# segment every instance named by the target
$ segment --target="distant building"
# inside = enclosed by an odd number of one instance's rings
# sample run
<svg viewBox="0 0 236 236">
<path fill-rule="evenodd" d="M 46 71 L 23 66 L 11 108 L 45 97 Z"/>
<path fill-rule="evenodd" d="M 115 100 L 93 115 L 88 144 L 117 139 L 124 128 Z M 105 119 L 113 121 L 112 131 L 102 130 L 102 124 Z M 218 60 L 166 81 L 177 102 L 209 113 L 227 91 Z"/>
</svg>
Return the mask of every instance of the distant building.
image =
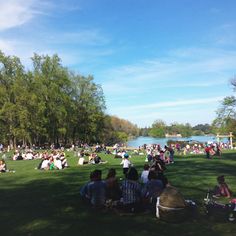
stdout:
<svg viewBox="0 0 236 236">
<path fill-rule="evenodd" d="M 180 134 L 167 134 L 169 133 L 165 134 L 165 137 L 168 138 L 180 138 L 183 136 Z"/>
</svg>

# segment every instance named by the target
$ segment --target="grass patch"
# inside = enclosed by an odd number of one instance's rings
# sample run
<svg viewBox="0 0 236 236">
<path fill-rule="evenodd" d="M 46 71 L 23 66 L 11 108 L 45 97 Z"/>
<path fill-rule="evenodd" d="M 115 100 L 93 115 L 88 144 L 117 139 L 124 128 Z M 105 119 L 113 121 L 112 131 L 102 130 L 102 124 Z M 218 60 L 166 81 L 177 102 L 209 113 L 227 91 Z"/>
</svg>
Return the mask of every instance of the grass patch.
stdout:
<svg viewBox="0 0 236 236">
<path fill-rule="evenodd" d="M 226 180 L 235 194 L 236 190 L 236 152 L 231 152 L 224 153 L 221 159 L 206 160 L 204 156 L 198 155 L 175 158 L 175 163 L 167 166 L 166 174 L 171 184 L 179 188 L 183 194 L 187 199 L 191 199 L 197 202 L 200 213 L 197 219 L 179 224 L 169 224 L 157 220 L 154 215 L 120 216 L 112 212 L 95 212 L 91 209 L 87 208 L 81 201 L 79 195 L 79 189 L 89 178 L 89 173 L 96 168 L 103 170 L 103 179 L 106 176 L 108 169 L 112 167 L 116 168 L 119 177 L 123 177 L 120 159 L 115 159 L 110 155 L 101 154 L 102 159 L 107 160 L 108 164 L 98 165 L 77 166 L 78 158 L 72 153 L 66 153 L 70 168 L 59 171 L 43 171 L 35 170 L 40 160 L 24 161 L 7 161 L 8 168 L 17 171 L 14 173 L 8 173 L 0 174 L 0 221 L 1 235 L 25 235 L 23 236 L 44 235 L 91 235 L 148 236 L 161 235 L 165 236 L 170 235 L 185 235 L 194 236 L 201 235 L 208 236 L 212 235 L 217 236 L 229 236 L 236 235 L 236 223 L 223 222 L 215 222 L 210 220 L 203 212 L 202 202 L 208 188 L 213 188 L 216 183 L 216 176 L 223 174 L 226 176 Z M 143 168 L 145 156 L 132 156 L 131 161 L 136 166 L 140 174 Z"/>
</svg>

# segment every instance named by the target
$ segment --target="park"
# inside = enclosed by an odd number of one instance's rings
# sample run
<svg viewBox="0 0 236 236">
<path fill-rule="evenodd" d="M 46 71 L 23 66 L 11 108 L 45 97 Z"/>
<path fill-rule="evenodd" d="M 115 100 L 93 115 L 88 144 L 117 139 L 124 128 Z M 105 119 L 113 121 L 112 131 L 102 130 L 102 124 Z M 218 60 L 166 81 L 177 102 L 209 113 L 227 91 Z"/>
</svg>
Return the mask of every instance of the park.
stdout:
<svg viewBox="0 0 236 236">
<path fill-rule="evenodd" d="M 0 236 L 7 236 L 166 236 L 236 236 L 236 230 L 236 56 L 236 0 L 207 0 L 203 1 L 185 0 L 127 0 L 112 1 L 104 0 L 25 0 L 0 0 L 0 209 Z M 179 200 L 179 205 L 165 205 L 162 200 L 170 201 L 167 189 L 172 193 L 172 200 Z M 117 192 L 113 191 L 107 189 L 115 183 Z M 172 220 L 165 218 L 163 212 L 172 216 Z"/>
<path fill-rule="evenodd" d="M 230 222 L 223 218 L 215 219 L 210 217 L 205 213 L 203 201 L 206 195 L 208 188 L 213 188 L 216 183 L 216 177 L 219 175 L 225 175 L 228 183 L 235 194 L 236 170 L 236 152 L 233 150 L 224 151 L 221 158 L 217 157 L 210 160 L 206 160 L 205 155 L 196 155 L 180 156 L 176 155 L 175 159 L 175 163 L 167 166 L 166 174 L 171 184 L 179 189 L 186 199 L 191 199 L 196 202 L 198 213 L 196 217 L 180 223 L 168 223 L 162 220 L 158 220 L 154 214 L 139 213 L 131 215 L 120 215 L 111 210 L 101 211 L 97 211 L 83 204 L 79 193 L 80 187 L 89 180 L 89 173 L 95 169 L 100 169 L 105 177 L 109 168 L 114 167 L 117 171 L 117 176 L 123 178 L 122 168 L 119 159 L 114 159 L 113 155 L 98 154 L 108 163 L 99 165 L 91 165 L 77 166 L 78 158 L 73 151 L 67 151 L 66 154 L 70 167 L 63 170 L 44 171 L 35 169 L 40 160 L 17 161 L 7 160 L 8 168 L 16 172 L 1 173 L 0 178 L 0 187 L 1 191 L 0 198 L 0 212 L 1 232 L 5 235 L 119 235 L 138 235 L 142 236 L 151 235 L 212 235 L 225 236 L 234 235 L 236 231 L 236 226 L 235 222 Z M 140 174 L 143 167 L 145 156 L 132 155 L 131 159 Z"/>
</svg>

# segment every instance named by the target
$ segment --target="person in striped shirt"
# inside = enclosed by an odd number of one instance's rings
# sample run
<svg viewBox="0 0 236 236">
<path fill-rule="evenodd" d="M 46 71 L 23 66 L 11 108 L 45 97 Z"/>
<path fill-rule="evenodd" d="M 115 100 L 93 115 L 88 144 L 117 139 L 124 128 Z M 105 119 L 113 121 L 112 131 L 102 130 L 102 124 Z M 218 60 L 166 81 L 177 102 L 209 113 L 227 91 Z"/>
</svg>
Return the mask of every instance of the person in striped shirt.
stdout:
<svg viewBox="0 0 236 236">
<path fill-rule="evenodd" d="M 138 183 L 139 176 L 137 171 L 136 168 L 132 167 L 128 170 L 126 179 L 122 182 L 121 188 L 122 192 L 122 196 L 123 206 L 124 210 L 134 212 L 140 210 L 141 206 L 141 186 L 139 182 Z"/>
</svg>

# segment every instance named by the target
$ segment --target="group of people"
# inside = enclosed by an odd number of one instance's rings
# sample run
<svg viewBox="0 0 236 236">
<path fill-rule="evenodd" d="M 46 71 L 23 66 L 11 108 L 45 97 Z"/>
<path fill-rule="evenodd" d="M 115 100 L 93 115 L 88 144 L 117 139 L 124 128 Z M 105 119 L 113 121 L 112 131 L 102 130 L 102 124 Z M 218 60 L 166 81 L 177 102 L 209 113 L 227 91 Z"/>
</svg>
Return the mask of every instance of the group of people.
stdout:
<svg viewBox="0 0 236 236">
<path fill-rule="evenodd" d="M 34 152 L 32 149 L 28 149 L 24 151 L 23 152 L 18 150 L 19 149 L 16 149 L 12 157 L 12 160 L 17 161 L 22 160 L 26 160 L 41 159 L 42 157 L 42 153 L 38 152 Z"/>
<path fill-rule="evenodd" d="M 116 170 L 112 168 L 108 172 L 107 176 L 103 181 L 102 176 L 102 170 L 95 170 L 91 172 L 90 177 L 90 181 L 88 182 L 81 188 L 80 193 L 83 199 L 94 207 L 98 208 L 102 208 L 108 204 L 109 206 L 111 205 L 118 209 L 130 212 L 140 211 L 146 209 L 154 209 L 155 207 L 157 197 L 160 195 L 164 188 L 168 185 L 168 181 L 164 174 L 165 167 L 165 163 L 160 159 L 156 158 L 152 163 L 144 165 L 144 169 L 140 175 L 135 167 L 128 164 L 127 167 L 123 163 L 123 168 L 124 180 L 122 177 L 119 181 L 116 175 Z M 129 162 L 127 154 L 121 162 Z"/>
<path fill-rule="evenodd" d="M 102 164 L 107 163 L 107 161 L 103 161 L 99 155 L 95 152 L 89 153 L 91 154 L 87 153 L 86 154 L 83 150 L 79 152 L 78 153 L 78 158 L 79 156 L 78 165 L 93 164 Z"/>
<path fill-rule="evenodd" d="M 61 151 L 58 151 L 54 150 L 54 151 L 50 153 L 48 152 L 47 151 L 42 153 L 41 161 L 36 169 L 45 170 L 60 170 L 69 167 L 67 160 L 65 156 L 65 153 Z"/>
<path fill-rule="evenodd" d="M 222 157 L 221 156 L 221 148 L 219 144 L 212 144 L 210 145 L 206 145 L 205 150 L 207 160 L 208 159 L 210 159 L 214 156 Z"/>
<path fill-rule="evenodd" d="M 163 149 L 160 145 L 148 145 L 150 146 L 146 146 L 146 162 L 152 162 L 154 158 L 154 157 L 158 156 L 159 160 L 160 159 L 167 164 L 174 163 L 174 153 L 175 153 L 174 149 L 170 144 L 169 146 L 165 145 Z"/>
</svg>

